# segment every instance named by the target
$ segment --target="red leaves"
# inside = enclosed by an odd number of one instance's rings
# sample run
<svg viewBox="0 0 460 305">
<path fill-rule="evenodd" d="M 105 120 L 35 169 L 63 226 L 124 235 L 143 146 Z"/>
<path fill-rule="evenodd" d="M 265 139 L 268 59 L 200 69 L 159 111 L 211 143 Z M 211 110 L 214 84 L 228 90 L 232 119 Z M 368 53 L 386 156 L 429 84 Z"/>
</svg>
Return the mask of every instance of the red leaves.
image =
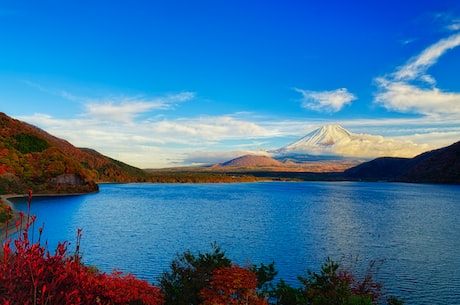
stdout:
<svg viewBox="0 0 460 305">
<path fill-rule="evenodd" d="M 1 163 L 0 166 L 0 175 L 5 173 L 6 172 L 8 168 L 7 164 Z M 0 152 L 0 157 L 7 155 L 9 151 L 6 148 L 1 151 Z"/>
<path fill-rule="evenodd" d="M 34 243 L 28 239 L 28 230 L 32 223 L 27 222 L 23 224 L 24 215 L 21 215 L 18 225 L 19 233 L 13 248 L 11 239 L 3 245 L 3 257 L 0 257 L 0 304 L 4 305 L 13 304 L 60 304 L 64 305 L 89 304 L 105 304 L 109 305 L 126 304 L 136 300 L 139 304 L 163 304 L 163 299 L 158 287 L 152 285 L 144 281 L 137 279 L 132 275 L 125 275 L 120 272 L 114 272 L 109 275 L 98 271 L 82 264 L 78 251 L 82 234 L 80 228 L 78 231 L 76 252 L 72 255 L 68 254 L 67 242 L 59 243 L 53 255 L 40 242 Z M 29 196 L 29 203 L 32 196 L 30 191 Z M 41 236 L 42 228 L 39 229 Z M 34 217 L 29 218 L 34 221 Z"/>
<path fill-rule="evenodd" d="M 8 168 L 6 164 L 0 164 L 0 175 L 5 173 L 6 172 Z"/>
<path fill-rule="evenodd" d="M 54 254 L 50 254 L 45 248 L 37 243 L 32 244 L 21 238 L 15 241 L 15 248 L 12 252 L 9 241 L 3 247 L 4 258 L 0 258 L 0 272 L 1 276 L 0 287 L 0 304 L 50 304 L 98 304 L 98 300 L 102 304 L 126 304 L 136 299 L 144 304 L 162 304 L 162 299 L 158 288 L 130 275 L 123 275 L 120 271 L 109 275 L 97 271 L 82 264 L 79 257 L 74 255 L 69 256 L 66 242 L 58 244 Z"/>
</svg>

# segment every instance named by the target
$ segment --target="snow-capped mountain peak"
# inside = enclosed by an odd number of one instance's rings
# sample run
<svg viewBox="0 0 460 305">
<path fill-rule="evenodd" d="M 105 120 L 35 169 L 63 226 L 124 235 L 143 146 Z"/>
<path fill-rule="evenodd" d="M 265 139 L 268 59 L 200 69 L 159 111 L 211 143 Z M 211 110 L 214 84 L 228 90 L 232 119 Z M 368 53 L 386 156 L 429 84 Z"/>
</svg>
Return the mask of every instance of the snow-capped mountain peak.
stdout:
<svg viewBox="0 0 460 305">
<path fill-rule="evenodd" d="M 309 145 L 321 145 L 325 146 L 332 145 L 338 142 L 345 140 L 349 140 L 352 136 L 350 132 L 339 125 L 326 125 L 311 132 L 301 139 L 292 144 L 288 146 L 293 148 L 297 147 L 301 148 L 302 146 Z"/>
<path fill-rule="evenodd" d="M 346 141 L 351 141 L 352 135 L 350 132 L 339 125 L 325 125 L 309 133 L 305 136 L 297 141 L 277 150 L 276 153 L 282 153 L 280 154 L 291 153 L 297 153 L 320 154 L 331 154 L 330 148 L 336 143 Z"/>
<path fill-rule="evenodd" d="M 384 156 L 399 157 L 412 157 L 431 148 L 427 145 L 419 145 L 409 141 L 401 141 L 376 135 L 362 134 L 355 134 L 338 125 L 325 125 L 309 133 L 305 136 L 297 141 L 286 146 L 271 152 L 276 155 L 300 154 L 332 156 L 371 158 Z"/>
</svg>

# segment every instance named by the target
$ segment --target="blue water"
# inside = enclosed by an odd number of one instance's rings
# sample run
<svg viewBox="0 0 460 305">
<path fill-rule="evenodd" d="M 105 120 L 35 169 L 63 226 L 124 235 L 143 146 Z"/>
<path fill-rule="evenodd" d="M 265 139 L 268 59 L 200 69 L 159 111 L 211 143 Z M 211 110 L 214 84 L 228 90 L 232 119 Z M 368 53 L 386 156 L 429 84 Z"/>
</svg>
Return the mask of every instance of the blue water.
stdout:
<svg viewBox="0 0 460 305">
<path fill-rule="evenodd" d="M 327 182 L 302 182 L 296 183 L 269 182 L 265 183 L 209 184 L 103 184 L 97 194 L 56 198 L 34 198 L 31 210 L 37 217 L 37 226 L 45 222 L 44 238 L 48 239 L 51 251 L 59 241 L 68 240 L 73 248 L 78 227 L 83 229 L 82 249 L 84 262 L 108 272 L 116 268 L 156 283 L 159 275 L 168 268 L 175 255 L 189 249 L 193 252 L 211 250 L 211 243 L 216 242 L 232 260 L 242 265 L 274 262 L 280 277 L 295 285 L 297 276 L 306 274 L 307 268 L 317 271 L 326 258 L 330 257 L 354 270 L 358 274 L 365 270 L 370 260 L 384 260 L 376 277 L 384 284 L 385 292 L 403 298 L 407 304 L 460 304 L 460 186 L 387 183 Z M 14 209 L 27 211 L 26 203 L 15 201 Z"/>
</svg>

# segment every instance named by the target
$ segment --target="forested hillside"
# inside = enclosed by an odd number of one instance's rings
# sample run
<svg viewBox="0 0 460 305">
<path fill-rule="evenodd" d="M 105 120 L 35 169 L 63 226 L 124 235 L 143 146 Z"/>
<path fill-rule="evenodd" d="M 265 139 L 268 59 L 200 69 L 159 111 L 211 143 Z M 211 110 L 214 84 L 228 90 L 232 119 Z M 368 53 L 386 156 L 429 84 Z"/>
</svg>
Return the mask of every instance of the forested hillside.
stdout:
<svg viewBox="0 0 460 305">
<path fill-rule="evenodd" d="M 80 149 L 75 147 L 67 141 L 57 138 L 36 127 L 26 123 L 9 117 L 5 113 L 0 113 L 0 194 L 16 194 L 25 193 L 30 189 L 37 193 L 69 193 L 92 192 L 98 189 L 97 182 L 123 182 L 144 181 L 146 174 L 141 170 L 109 158 L 89 149 Z"/>
</svg>

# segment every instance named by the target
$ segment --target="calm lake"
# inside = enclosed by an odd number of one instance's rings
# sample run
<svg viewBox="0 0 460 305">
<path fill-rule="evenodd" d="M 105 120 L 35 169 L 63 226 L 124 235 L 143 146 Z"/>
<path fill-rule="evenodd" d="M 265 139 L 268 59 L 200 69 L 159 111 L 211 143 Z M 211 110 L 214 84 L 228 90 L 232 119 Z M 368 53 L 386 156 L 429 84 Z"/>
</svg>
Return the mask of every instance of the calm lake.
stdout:
<svg viewBox="0 0 460 305">
<path fill-rule="evenodd" d="M 378 279 L 384 284 L 386 292 L 404 299 L 407 304 L 460 304 L 460 186 L 386 183 L 334 182 L 269 182 L 263 183 L 207 184 L 101 184 L 99 194 L 53 198 L 34 198 L 31 211 L 37 216 L 37 226 L 45 222 L 44 235 L 53 250 L 58 241 L 69 240 L 73 249 L 78 227 L 83 229 L 82 249 L 84 262 L 108 272 L 116 268 L 155 283 L 160 273 L 168 268 L 175 255 L 188 249 L 194 252 L 211 250 L 211 243 L 216 242 L 232 260 L 242 265 L 274 262 L 281 278 L 297 286 L 297 275 L 306 275 L 306 269 L 318 270 L 328 256 L 359 273 L 366 269 L 370 260 L 384 260 L 378 273 Z M 27 211 L 26 202 L 14 200 L 14 209 Z"/>
</svg>

